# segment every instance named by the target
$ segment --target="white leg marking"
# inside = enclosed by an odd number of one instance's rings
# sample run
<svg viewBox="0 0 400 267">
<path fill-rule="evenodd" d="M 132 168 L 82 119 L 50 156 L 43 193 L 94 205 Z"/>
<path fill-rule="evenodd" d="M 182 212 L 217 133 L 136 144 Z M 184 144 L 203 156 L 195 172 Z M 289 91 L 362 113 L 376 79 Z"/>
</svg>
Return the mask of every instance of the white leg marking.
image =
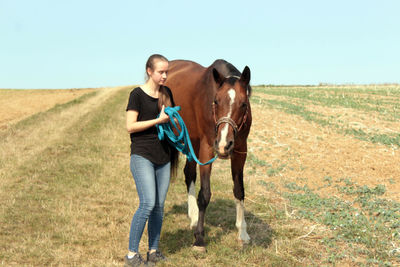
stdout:
<svg viewBox="0 0 400 267">
<path fill-rule="evenodd" d="M 236 226 L 238 230 L 238 239 L 244 243 L 249 243 L 250 239 L 250 238 L 247 232 L 247 225 L 245 220 L 244 211 L 244 202 L 237 199 L 235 199 L 236 205 Z"/>
<path fill-rule="evenodd" d="M 195 184 L 192 181 L 189 188 L 188 197 L 188 215 L 191 221 L 190 226 L 192 228 L 193 228 L 197 227 L 198 219 L 198 214 L 199 210 L 198 209 L 197 202 L 195 194 L 196 194 Z"/>
</svg>

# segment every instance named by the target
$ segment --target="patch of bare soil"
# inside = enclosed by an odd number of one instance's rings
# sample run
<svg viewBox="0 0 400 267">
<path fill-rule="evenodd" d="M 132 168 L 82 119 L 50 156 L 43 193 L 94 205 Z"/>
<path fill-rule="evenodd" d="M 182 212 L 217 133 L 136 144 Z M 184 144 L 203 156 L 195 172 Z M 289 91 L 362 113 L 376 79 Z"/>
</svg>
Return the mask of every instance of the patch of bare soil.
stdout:
<svg viewBox="0 0 400 267">
<path fill-rule="evenodd" d="M 257 177 L 280 186 L 280 190 L 286 190 L 281 186 L 287 182 L 294 182 L 299 185 L 306 185 L 310 188 L 317 190 L 320 195 L 331 196 L 338 193 L 334 187 L 324 188 L 327 176 L 334 182 L 347 178 L 361 186 L 365 185 L 372 187 L 385 184 L 387 191 L 384 197 L 400 201 L 400 154 L 399 150 L 382 145 L 361 141 L 349 136 L 343 136 L 329 129 L 307 121 L 299 116 L 287 114 L 278 110 L 268 109 L 255 103 L 252 107 L 254 120 L 251 133 L 249 138 L 250 142 L 249 147 L 251 152 L 259 159 L 270 164 L 257 171 Z M 270 170 L 276 170 L 275 174 Z"/>
<path fill-rule="evenodd" d="M 62 104 L 72 100 L 81 96 L 84 94 L 94 91 L 96 89 L 79 89 L 57 90 L 12 90 L 4 89 L 0 91 L 0 128 L 7 128 L 7 125 L 14 123 L 36 113 L 47 110 L 53 107 L 57 104 Z"/>
</svg>

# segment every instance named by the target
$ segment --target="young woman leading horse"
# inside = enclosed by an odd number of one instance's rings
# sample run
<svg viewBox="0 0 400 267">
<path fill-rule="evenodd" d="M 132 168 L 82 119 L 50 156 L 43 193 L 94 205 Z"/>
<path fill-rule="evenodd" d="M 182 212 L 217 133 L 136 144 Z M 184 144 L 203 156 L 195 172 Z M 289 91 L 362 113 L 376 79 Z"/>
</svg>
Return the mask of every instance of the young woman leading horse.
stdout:
<svg viewBox="0 0 400 267">
<path fill-rule="evenodd" d="M 172 164 L 172 171 L 176 165 L 178 153 L 174 148 L 170 147 L 166 141 L 159 141 L 155 125 L 169 122 L 169 117 L 164 112 L 165 106 L 174 106 L 174 101 L 170 89 L 164 85 L 167 78 L 168 68 L 169 63 L 165 57 L 156 54 L 151 56 L 146 63 L 147 82 L 143 85 L 134 89 L 130 94 L 126 116 L 126 126 L 131 138 L 131 154 L 130 167 L 135 183 L 140 202 L 139 207 L 133 217 L 131 224 L 129 239 L 129 251 L 125 258 L 125 266 L 140 266 L 146 264 L 139 253 L 139 243 L 143 233 L 147 221 L 148 223 L 148 232 L 149 252 L 147 252 L 147 261 L 153 263 L 166 259 L 158 249 L 158 245 L 163 221 L 164 203 L 169 186 L 171 167 Z"/>
<path fill-rule="evenodd" d="M 169 72 L 166 84 L 173 92 L 175 104 L 181 107 L 180 114 L 186 124 L 195 153 L 201 162 L 206 162 L 214 156 L 215 150 L 220 158 L 231 159 L 231 171 L 234 184 L 233 191 L 236 203 L 236 226 L 239 232 L 238 237 L 241 242 L 246 243 L 250 241 L 244 216 L 244 199 L 243 170 L 247 154 L 247 138 L 250 130 L 252 119 L 249 99 L 251 91 L 250 83 L 250 69 L 246 66 L 241 74 L 232 64 L 222 60 L 216 60 L 208 69 L 192 61 L 177 60 L 169 62 Z M 196 163 L 187 161 L 184 170 L 188 196 L 188 214 L 191 220 L 191 227 L 195 228 L 195 234 L 194 248 L 205 252 L 204 227 L 205 212 L 211 197 L 210 183 L 211 165 L 200 166 L 201 187 L 196 201 L 195 195 Z"/>
</svg>

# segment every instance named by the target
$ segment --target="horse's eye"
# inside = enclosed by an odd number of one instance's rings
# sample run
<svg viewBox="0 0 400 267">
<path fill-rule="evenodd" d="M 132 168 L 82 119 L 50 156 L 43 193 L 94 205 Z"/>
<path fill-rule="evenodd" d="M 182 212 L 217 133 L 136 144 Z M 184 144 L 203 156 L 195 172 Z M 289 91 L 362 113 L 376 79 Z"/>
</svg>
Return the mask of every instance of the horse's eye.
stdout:
<svg viewBox="0 0 400 267">
<path fill-rule="evenodd" d="M 214 100 L 214 104 L 217 105 L 218 105 L 218 102 L 215 98 Z"/>
<path fill-rule="evenodd" d="M 241 108 L 247 108 L 247 104 L 248 103 L 244 102 L 241 104 Z"/>
</svg>

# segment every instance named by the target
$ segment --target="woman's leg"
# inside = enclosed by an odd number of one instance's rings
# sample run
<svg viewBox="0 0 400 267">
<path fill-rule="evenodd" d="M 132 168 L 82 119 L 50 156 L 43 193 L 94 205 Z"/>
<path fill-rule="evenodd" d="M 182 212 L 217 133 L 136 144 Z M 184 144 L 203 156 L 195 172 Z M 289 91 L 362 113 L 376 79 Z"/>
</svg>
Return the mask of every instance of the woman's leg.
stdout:
<svg viewBox="0 0 400 267">
<path fill-rule="evenodd" d="M 140 202 L 139 207 L 135 213 L 132 220 L 131 224 L 129 240 L 129 251 L 138 252 L 139 244 L 141 238 L 147 221 L 155 205 L 156 201 L 156 184 L 155 177 L 156 173 L 154 164 L 148 160 L 140 156 L 136 155 L 131 156 L 130 166 L 133 177 L 134 178 Z"/>
<path fill-rule="evenodd" d="M 164 208 L 164 204 L 168 190 L 170 182 L 170 170 L 171 166 L 169 162 L 168 164 L 156 166 L 156 194 L 155 205 L 153 210 L 150 215 L 148 223 L 148 230 L 149 250 L 157 250 L 160 238 L 160 236 L 163 220 Z"/>
</svg>

